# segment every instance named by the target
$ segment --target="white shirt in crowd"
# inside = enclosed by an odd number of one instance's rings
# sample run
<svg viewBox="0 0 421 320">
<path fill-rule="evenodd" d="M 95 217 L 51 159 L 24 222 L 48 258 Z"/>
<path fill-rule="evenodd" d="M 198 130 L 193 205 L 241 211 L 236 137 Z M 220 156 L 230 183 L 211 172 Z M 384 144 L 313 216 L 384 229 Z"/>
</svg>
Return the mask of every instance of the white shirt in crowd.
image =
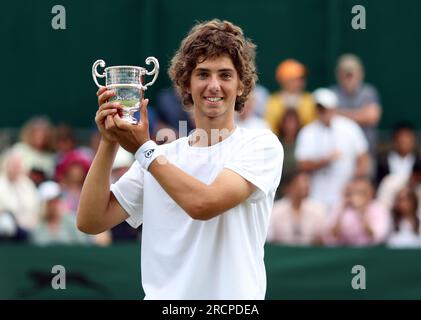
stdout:
<svg viewBox="0 0 421 320">
<path fill-rule="evenodd" d="M 387 242 L 387 246 L 391 248 L 421 248 L 421 242 L 420 229 L 417 234 L 414 231 L 411 224 L 403 219 L 399 225 L 399 231 L 394 231 L 388 238 Z"/>
<path fill-rule="evenodd" d="M 186 136 L 166 145 L 160 146 L 168 160 L 185 172 L 206 184 L 210 185 L 225 167 L 234 171 L 256 186 L 257 190 L 244 202 L 222 214 L 207 221 L 193 220 L 162 188 L 149 172 L 144 171 L 136 161 L 129 170 L 121 179 L 110 187 L 121 205 L 130 216 L 126 221 L 135 228 L 143 223 L 141 254 L 142 283 L 146 295 L 145 299 L 264 299 L 266 290 L 266 275 L 264 263 L 264 248 L 275 192 L 280 181 L 283 157 L 283 149 L 276 136 L 268 130 L 250 130 L 237 127 L 233 133 L 221 142 L 209 147 L 190 147 Z"/>
<path fill-rule="evenodd" d="M 330 127 L 325 126 L 320 120 L 316 120 L 304 127 L 298 134 L 295 152 L 295 156 L 298 161 L 311 160 L 315 161 L 326 157 L 337 149 L 341 153 L 341 157 L 329 165 L 325 167 L 313 172 L 311 176 L 310 193 L 310 197 L 315 200 L 324 204 L 329 208 L 341 199 L 344 186 L 352 176 L 356 167 L 356 160 L 358 156 L 366 152 L 368 148 L 368 144 L 363 132 L 355 122 L 347 118 L 340 116 L 336 116 L 332 118 Z"/>
<path fill-rule="evenodd" d="M 41 203 L 36 187 L 29 177 L 23 175 L 13 182 L 8 179 L 4 173 L 0 177 L 0 211 L 10 212 L 15 218 L 20 228 L 30 231 L 36 227 L 39 222 L 40 217 Z"/>
<path fill-rule="evenodd" d="M 388 162 L 390 173 L 390 174 L 394 174 L 403 176 L 408 177 L 411 175 L 412 171 L 415 161 L 415 156 L 412 154 L 408 154 L 407 156 L 403 157 L 399 155 L 399 154 L 395 152 L 391 152 L 388 156 Z"/>
</svg>

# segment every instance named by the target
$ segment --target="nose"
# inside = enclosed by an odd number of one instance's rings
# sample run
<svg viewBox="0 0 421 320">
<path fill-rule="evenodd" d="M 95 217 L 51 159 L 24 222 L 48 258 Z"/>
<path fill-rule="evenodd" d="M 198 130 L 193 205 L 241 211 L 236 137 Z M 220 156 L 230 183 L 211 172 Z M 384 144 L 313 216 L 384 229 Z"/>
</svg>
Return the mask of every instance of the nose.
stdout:
<svg viewBox="0 0 421 320">
<path fill-rule="evenodd" d="M 216 75 L 212 75 L 214 76 L 210 77 L 210 81 L 208 85 L 208 90 L 209 88 L 210 93 L 214 94 L 219 92 L 220 90 L 220 84 L 219 80 Z"/>
</svg>

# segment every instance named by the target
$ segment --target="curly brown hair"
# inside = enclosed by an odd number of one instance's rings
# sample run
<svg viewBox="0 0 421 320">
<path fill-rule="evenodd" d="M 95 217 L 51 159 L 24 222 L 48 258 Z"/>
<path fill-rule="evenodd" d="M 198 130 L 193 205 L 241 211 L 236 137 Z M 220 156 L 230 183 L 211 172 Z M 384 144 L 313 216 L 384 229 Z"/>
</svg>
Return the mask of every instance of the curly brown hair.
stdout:
<svg viewBox="0 0 421 320">
<path fill-rule="evenodd" d="M 218 19 L 196 24 L 187 36 L 181 43 L 180 47 L 171 61 L 168 73 L 185 107 L 189 107 L 193 105 L 192 95 L 186 91 L 190 84 L 191 75 L 197 64 L 202 62 L 209 58 L 215 58 L 224 55 L 228 55 L 231 59 L 238 74 L 243 87 L 243 91 L 242 95 L 237 97 L 235 105 L 235 111 L 241 111 L 250 93 L 253 89 L 257 80 L 257 73 L 255 63 L 255 46 L 249 39 L 245 38 L 241 28 L 227 21 L 222 21 Z"/>
</svg>

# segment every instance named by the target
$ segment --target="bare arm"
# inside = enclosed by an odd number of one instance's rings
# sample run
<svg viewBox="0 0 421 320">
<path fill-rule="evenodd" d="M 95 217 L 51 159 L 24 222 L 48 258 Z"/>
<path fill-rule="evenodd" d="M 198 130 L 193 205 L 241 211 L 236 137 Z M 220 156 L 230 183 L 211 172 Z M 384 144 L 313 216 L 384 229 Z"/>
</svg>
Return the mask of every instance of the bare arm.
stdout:
<svg viewBox="0 0 421 320">
<path fill-rule="evenodd" d="M 228 169 L 224 169 L 211 185 L 207 185 L 184 172 L 180 169 L 168 162 L 162 156 L 153 161 L 149 168 L 149 171 L 163 188 L 177 204 L 187 212 L 193 219 L 204 220 L 210 219 L 236 206 L 247 199 L 257 188 L 238 174 Z"/>
<path fill-rule="evenodd" d="M 379 122 L 381 115 L 381 109 L 377 103 L 370 103 L 359 108 L 355 110 L 349 110 L 339 109 L 337 110 L 338 114 L 345 116 L 353 120 L 359 124 L 363 126 L 375 126 Z"/>
<path fill-rule="evenodd" d="M 77 228 L 83 232 L 91 234 L 98 234 L 113 227 L 128 218 L 128 215 L 119 204 L 110 190 L 110 175 L 112 166 L 118 147 L 118 145 L 112 132 L 107 132 L 105 128 L 109 126 L 112 119 L 112 115 L 116 114 L 115 104 L 111 103 L 104 103 L 112 94 L 103 88 L 98 91 L 100 107 L 98 111 L 95 119 L 102 136 L 98 150 L 84 183 L 81 194 L 77 215 Z"/>
<path fill-rule="evenodd" d="M 334 161 L 335 161 L 340 158 L 341 154 L 341 152 L 337 150 L 333 152 L 325 158 L 324 158 L 317 160 L 300 160 L 298 161 L 298 165 L 299 169 L 308 172 L 312 173 L 310 172 L 316 171 L 329 165 Z"/>
<path fill-rule="evenodd" d="M 356 162 L 356 167 L 354 175 L 357 177 L 362 177 L 367 176 L 368 172 L 369 172 L 370 158 L 368 153 L 365 153 L 358 155 Z"/>
<path fill-rule="evenodd" d="M 127 219 L 128 215 L 119 204 L 114 196 L 110 191 L 110 175 L 113 162 L 118 146 L 117 144 L 110 144 L 102 140 L 94 160 L 86 178 L 82 189 L 77 216 L 77 226 L 80 231 L 90 234 L 97 234 L 108 230 Z"/>
</svg>

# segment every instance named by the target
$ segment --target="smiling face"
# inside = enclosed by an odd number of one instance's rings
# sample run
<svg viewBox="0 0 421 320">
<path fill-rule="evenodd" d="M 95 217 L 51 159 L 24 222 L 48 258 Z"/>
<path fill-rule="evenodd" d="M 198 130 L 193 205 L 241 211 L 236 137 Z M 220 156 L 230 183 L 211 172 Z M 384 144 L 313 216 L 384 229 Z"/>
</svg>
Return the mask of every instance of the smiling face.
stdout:
<svg viewBox="0 0 421 320">
<path fill-rule="evenodd" d="M 191 94 L 194 105 L 195 116 L 201 118 L 207 118 L 212 119 L 220 117 L 225 117 L 229 121 L 234 119 L 234 108 L 237 96 L 242 95 L 242 85 L 237 72 L 229 56 L 224 55 L 218 57 L 206 59 L 202 62 L 197 64 L 191 75 L 190 86 L 187 90 Z"/>
</svg>

